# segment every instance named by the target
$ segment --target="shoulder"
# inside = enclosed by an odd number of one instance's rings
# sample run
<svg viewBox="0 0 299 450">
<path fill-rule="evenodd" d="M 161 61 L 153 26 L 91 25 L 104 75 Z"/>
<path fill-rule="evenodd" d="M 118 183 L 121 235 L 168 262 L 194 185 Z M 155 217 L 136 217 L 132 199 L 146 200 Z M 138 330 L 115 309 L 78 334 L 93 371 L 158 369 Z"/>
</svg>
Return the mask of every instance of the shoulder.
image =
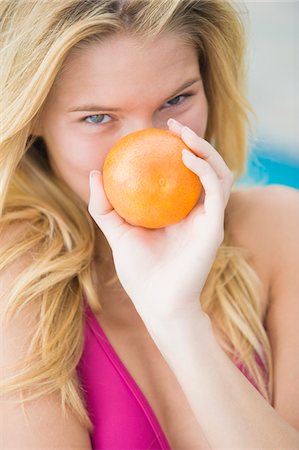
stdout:
<svg viewBox="0 0 299 450">
<path fill-rule="evenodd" d="M 290 270 L 294 270 L 293 266 L 299 252 L 298 246 L 299 214 L 299 191 L 289 187 L 277 185 L 261 186 L 233 191 L 227 207 L 227 223 L 230 229 L 234 245 L 240 246 L 248 251 L 250 261 L 263 282 L 268 294 L 267 300 L 270 301 L 270 295 L 273 296 L 279 280 L 286 276 Z"/>
<path fill-rule="evenodd" d="M 278 185 L 272 185 L 239 190 L 233 191 L 228 206 L 228 219 L 234 236 L 238 243 L 246 243 L 250 244 L 258 243 L 260 250 L 271 250 L 271 260 L 269 260 L 269 267 L 274 268 L 280 261 L 278 250 L 289 247 L 293 248 L 294 240 L 298 239 L 299 211 L 299 191 L 290 187 Z"/>
<path fill-rule="evenodd" d="M 274 217 L 283 219 L 285 221 L 290 221 L 290 217 L 283 217 L 283 214 L 291 210 L 299 212 L 299 207 L 298 203 L 299 197 L 299 190 L 287 186 L 277 185 L 272 185 L 268 186 L 259 186 L 246 189 L 233 190 L 228 207 L 232 210 L 229 212 L 234 214 L 241 213 L 243 214 L 238 216 L 240 220 L 244 216 L 246 220 L 251 219 L 271 219 Z"/>
<path fill-rule="evenodd" d="M 299 431 L 299 359 L 298 355 L 299 337 L 298 319 L 299 315 L 299 281 L 298 277 L 299 257 L 299 191 L 290 187 L 276 186 L 260 187 L 233 192 L 228 207 L 228 213 L 234 239 L 237 244 L 250 250 L 255 268 L 267 285 L 267 312 L 265 316 L 265 326 L 271 347 L 273 364 L 273 385 L 274 409 Z"/>
<path fill-rule="evenodd" d="M 26 238 L 30 229 L 30 224 L 25 221 L 17 221 L 9 225 L 1 224 L 0 229 L 0 286 L 3 287 L 3 283 L 13 280 L 24 268 L 28 267 L 33 260 L 33 252 L 26 251 Z M 0 293 L 4 291 L 1 288 Z"/>
<path fill-rule="evenodd" d="M 14 295 L 19 286 L 22 282 L 19 277 L 28 271 L 33 261 L 33 255 L 27 251 L 22 251 L 22 242 L 24 242 L 23 236 L 25 235 L 28 228 L 28 224 L 24 222 L 17 222 L 1 228 L 0 233 L 0 324 L 0 334 L 3 343 L 5 339 L 5 351 L 1 352 L 1 357 L 6 357 L 11 362 L 16 356 L 21 357 L 25 352 L 26 346 L 29 343 L 27 338 L 31 338 L 32 327 L 35 314 L 33 307 L 23 307 L 22 314 L 16 313 L 13 318 L 9 315 L 10 321 L 6 323 L 7 311 L 14 311 Z"/>
<path fill-rule="evenodd" d="M 281 263 L 278 251 L 292 246 L 293 249 L 296 237 L 298 241 L 299 209 L 299 191 L 290 187 L 277 185 L 273 185 L 237 190 L 233 191 L 227 209 L 227 219 L 237 245 L 244 244 L 256 252 L 265 253 L 266 250 L 270 251 L 271 257 L 268 261 L 269 270 L 275 270 L 274 266 Z"/>
<path fill-rule="evenodd" d="M 41 448 L 74 448 L 91 449 L 91 445 L 88 430 L 78 419 L 77 415 L 69 410 L 67 416 L 62 409 L 60 395 L 56 392 L 39 396 L 25 403 L 26 408 L 21 408 L 21 399 L 24 394 L 14 377 L 21 375 L 26 375 L 28 367 L 28 349 L 32 347 L 32 339 L 39 320 L 39 309 L 35 303 L 23 302 L 21 310 L 18 304 L 15 308 L 15 289 L 22 288 L 22 282 L 19 278 L 22 273 L 26 276 L 26 272 L 35 261 L 35 254 L 31 251 L 26 251 L 26 233 L 31 231 L 30 223 L 20 222 L 0 228 L 0 365 L 1 369 L 0 374 L 1 395 L 0 422 L 1 448 L 5 449 L 18 448 L 34 449 Z M 8 322 L 3 320 L 11 306 L 14 313 Z M 17 256 L 17 250 L 21 250 L 21 256 Z M 36 393 L 30 388 L 32 394 Z"/>
<path fill-rule="evenodd" d="M 299 191 L 289 187 L 275 185 L 263 188 L 253 189 L 250 196 L 250 192 L 241 194 L 239 201 L 243 196 L 244 204 L 249 206 L 246 214 L 248 223 L 245 227 L 247 233 L 252 233 L 258 244 L 257 252 L 264 254 L 263 259 L 268 267 L 272 301 L 278 301 L 282 291 L 287 292 L 294 286 L 298 287 L 298 283 L 296 279 L 296 273 L 299 266 Z"/>
<path fill-rule="evenodd" d="M 29 343 L 35 326 L 37 312 L 36 308 L 32 302 L 21 302 L 22 307 L 20 312 L 16 304 L 20 305 L 20 301 L 16 303 L 16 298 L 24 288 L 24 280 L 36 258 L 34 251 L 26 249 L 28 242 L 27 233 L 31 225 L 24 221 L 19 221 L 6 226 L 2 226 L 0 230 L 0 335 L 5 343 L 5 352 L 1 356 L 5 354 L 8 359 L 12 360 L 17 357 L 21 357 L 25 352 L 26 347 Z"/>
</svg>

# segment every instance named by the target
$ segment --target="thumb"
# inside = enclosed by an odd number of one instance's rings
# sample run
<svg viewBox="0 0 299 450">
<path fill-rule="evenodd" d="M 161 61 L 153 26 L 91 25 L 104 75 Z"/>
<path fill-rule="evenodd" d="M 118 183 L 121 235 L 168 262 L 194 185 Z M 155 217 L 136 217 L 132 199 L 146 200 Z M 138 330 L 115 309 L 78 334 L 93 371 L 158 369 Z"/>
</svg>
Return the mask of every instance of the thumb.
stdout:
<svg viewBox="0 0 299 450">
<path fill-rule="evenodd" d="M 119 216 L 110 203 L 106 195 L 104 190 L 102 173 L 98 171 L 92 171 L 89 176 L 90 190 L 90 198 L 88 207 L 88 211 L 104 234 L 112 248 L 113 244 L 127 228 L 126 222 Z"/>
</svg>

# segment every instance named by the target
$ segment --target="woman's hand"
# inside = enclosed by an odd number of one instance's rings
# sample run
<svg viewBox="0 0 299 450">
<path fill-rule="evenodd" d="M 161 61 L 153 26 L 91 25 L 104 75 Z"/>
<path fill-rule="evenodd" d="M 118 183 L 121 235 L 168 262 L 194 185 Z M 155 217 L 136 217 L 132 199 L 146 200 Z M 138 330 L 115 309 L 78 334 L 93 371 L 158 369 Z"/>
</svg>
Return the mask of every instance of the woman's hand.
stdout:
<svg viewBox="0 0 299 450">
<path fill-rule="evenodd" d="M 106 237 L 111 247 L 116 271 L 121 284 L 134 304 L 137 311 L 145 323 L 153 317 L 165 320 L 187 314 L 200 313 L 200 295 L 224 235 L 224 214 L 233 182 L 233 175 L 217 151 L 206 141 L 176 121 L 169 120 L 169 129 L 180 137 L 197 156 L 189 152 L 183 155 L 183 163 L 199 177 L 205 190 L 198 203 L 185 219 L 176 224 L 161 229 L 148 229 L 130 225 L 118 215 L 109 202 L 104 192 L 101 172 L 93 171 L 90 177 L 90 193 L 89 212 Z"/>
</svg>

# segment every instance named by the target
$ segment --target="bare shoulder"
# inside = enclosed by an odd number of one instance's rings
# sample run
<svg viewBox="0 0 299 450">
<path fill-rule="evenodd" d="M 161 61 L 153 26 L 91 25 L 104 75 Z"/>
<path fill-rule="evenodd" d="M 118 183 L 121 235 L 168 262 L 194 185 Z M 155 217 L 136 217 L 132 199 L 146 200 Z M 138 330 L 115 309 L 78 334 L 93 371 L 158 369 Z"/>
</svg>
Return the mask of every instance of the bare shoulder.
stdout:
<svg viewBox="0 0 299 450">
<path fill-rule="evenodd" d="M 293 288 L 299 288 L 296 274 L 299 264 L 299 191 L 290 187 L 274 185 L 275 186 L 261 187 L 233 192 L 232 201 L 230 205 L 232 218 L 235 213 L 235 220 L 232 220 L 232 229 L 235 229 L 235 235 L 240 241 L 250 245 L 254 252 L 263 262 L 267 268 L 268 279 L 270 286 L 271 302 L 278 302 L 281 297 L 281 292 L 286 292 Z"/>
<path fill-rule="evenodd" d="M 273 364 L 273 405 L 277 412 L 299 431 L 299 359 L 298 355 L 299 337 L 298 319 L 299 315 L 299 280 L 298 276 L 299 258 L 299 191 L 290 187 L 276 186 L 260 187 L 233 192 L 227 210 L 228 215 L 227 219 L 230 224 L 235 243 L 250 250 L 254 268 L 264 281 L 267 286 L 267 313 L 265 319 L 265 326 L 271 347 Z"/>
<path fill-rule="evenodd" d="M 250 248 L 255 252 L 264 254 L 265 259 L 268 263 L 269 271 L 273 271 L 281 263 L 280 252 L 282 248 L 294 248 L 294 244 L 298 244 L 299 198 L 299 191 L 290 187 L 278 185 L 271 185 L 233 191 L 227 209 L 228 219 L 232 232 L 237 244 L 244 244 Z"/>
<path fill-rule="evenodd" d="M 7 294 L 14 284 L 18 277 L 23 271 L 28 269 L 33 261 L 34 256 L 33 256 L 32 252 L 21 251 L 22 255 L 18 255 L 18 250 L 25 240 L 26 233 L 29 229 L 29 224 L 24 221 L 16 221 L 15 223 L 3 226 L 0 227 L 0 311 L 2 316 L 2 309 L 6 306 L 7 300 Z"/>
<path fill-rule="evenodd" d="M 21 397 L 21 389 L 8 392 L 1 388 L 0 429 L 0 446 L 2 450 L 17 448 L 29 449 L 46 448 L 91 450 L 91 445 L 88 431 L 73 413 L 69 411 L 67 417 L 63 414 L 58 393 L 47 394 L 26 402 L 23 409 L 20 405 Z M 34 304 L 31 303 L 15 313 L 10 321 L 0 327 L 0 384 L 14 377 L 25 365 L 27 351 L 32 341 L 33 332 L 35 328 L 38 315 Z M 13 289 L 20 275 L 29 269 L 34 259 L 34 255 L 26 252 L 20 257 L 14 258 L 14 245 L 21 232 L 25 234 L 28 224 L 19 222 L 0 231 L 0 318 L 2 322 L 6 308 L 13 298 Z"/>
<path fill-rule="evenodd" d="M 234 207 L 238 206 L 239 208 L 243 205 L 250 214 L 260 214 L 260 208 L 264 209 L 266 206 L 266 213 L 274 213 L 279 212 L 281 208 L 296 207 L 297 211 L 299 211 L 298 201 L 299 195 L 299 191 L 294 188 L 282 185 L 271 185 L 267 186 L 258 186 L 247 188 L 241 188 L 232 191 L 230 202 L 232 202 Z"/>
<path fill-rule="evenodd" d="M 295 252 L 296 247 L 299 255 L 298 243 L 299 217 L 299 191 L 289 187 L 277 185 L 270 186 L 261 186 L 233 191 L 227 207 L 227 222 L 231 232 L 234 244 L 248 250 L 249 258 L 251 263 L 263 282 L 267 293 L 267 301 L 269 301 L 277 280 L 277 275 L 281 277 L 283 273 L 287 273 L 294 262 L 290 254 L 285 262 L 282 258 L 283 254 Z"/>
</svg>

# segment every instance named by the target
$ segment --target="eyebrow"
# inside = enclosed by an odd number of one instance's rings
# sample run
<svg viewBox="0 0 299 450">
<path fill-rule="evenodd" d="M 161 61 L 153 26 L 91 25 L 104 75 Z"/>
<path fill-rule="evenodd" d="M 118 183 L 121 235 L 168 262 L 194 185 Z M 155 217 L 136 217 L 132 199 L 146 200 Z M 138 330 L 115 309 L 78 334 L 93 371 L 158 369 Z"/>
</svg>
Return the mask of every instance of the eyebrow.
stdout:
<svg viewBox="0 0 299 450">
<path fill-rule="evenodd" d="M 86 112 L 104 110 L 107 112 L 119 111 L 121 109 L 119 108 L 115 108 L 97 105 L 95 104 L 85 104 L 87 105 L 82 105 L 75 107 L 68 111 L 69 112 Z M 174 97 L 180 92 L 198 82 L 202 80 L 198 76 L 197 78 L 193 78 L 186 81 L 169 97 L 166 98 L 169 98 Z"/>
</svg>

